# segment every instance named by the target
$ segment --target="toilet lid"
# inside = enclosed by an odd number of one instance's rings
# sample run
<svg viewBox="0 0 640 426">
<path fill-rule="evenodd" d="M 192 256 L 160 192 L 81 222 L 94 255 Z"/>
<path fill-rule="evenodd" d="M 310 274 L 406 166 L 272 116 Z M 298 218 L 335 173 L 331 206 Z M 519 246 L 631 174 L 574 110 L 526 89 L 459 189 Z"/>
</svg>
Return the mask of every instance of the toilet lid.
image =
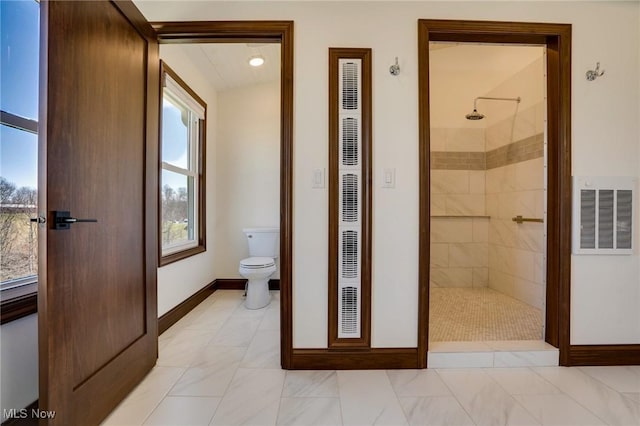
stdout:
<svg viewBox="0 0 640 426">
<path fill-rule="evenodd" d="M 267 267 L 276 265 L 274 259 L 267 257 L 252 257 L 241 260 L 240 265 L 246 268 L 260 268 Z"/>
</svg>

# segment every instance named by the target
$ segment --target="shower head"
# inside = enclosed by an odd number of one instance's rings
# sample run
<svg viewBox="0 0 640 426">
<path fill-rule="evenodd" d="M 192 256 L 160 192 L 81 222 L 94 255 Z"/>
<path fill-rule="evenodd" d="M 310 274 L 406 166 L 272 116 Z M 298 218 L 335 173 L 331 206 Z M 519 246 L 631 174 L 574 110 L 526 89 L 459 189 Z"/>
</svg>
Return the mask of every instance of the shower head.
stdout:
<svg viewBox="0 0 640 426">
<path fill-rule="evenodd" d="M 477 111 L 476 104 L 478 100 L 491 100 L 510 101 L 514 101 L 520 103 L 521 99 L 520 97 L 514 98 L 507 98 L 487 97 L 477 97 L 474 101 L 474 108 L 472 113 L 465 115 L 466 119 L 471 120 L 482 120 L 485 116 Z"/>
<path fill-rule="evenodd" d="M 474 108 L 473 112 L 469 114 L 466 115 L 466 119 L 471 120 L 480 120 L 484 118 L 485 117 L 484 115 L 480 113 Z"/>
</svg>

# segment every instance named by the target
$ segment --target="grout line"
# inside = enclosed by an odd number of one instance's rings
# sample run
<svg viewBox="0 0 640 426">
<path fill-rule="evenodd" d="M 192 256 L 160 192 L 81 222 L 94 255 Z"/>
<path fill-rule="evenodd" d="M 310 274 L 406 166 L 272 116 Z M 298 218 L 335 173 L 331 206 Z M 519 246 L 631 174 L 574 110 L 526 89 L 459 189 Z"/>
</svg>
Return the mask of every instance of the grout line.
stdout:
<svg viewBox="0 0 640 426">
<path fill-rule="evenodd" d="M 384 377 L 386 378 L 388 385 L 391 389 L 396 398 L 396 402 L 398 405 L 403 415 L 406 424 L 409 424 L 409 419 L 404 409 L 400 400 L 400 398 L 395 389 L 395 388 L 392 383 L 388 373 L 389 370 L 384 369 Z"/>
<path fill-rule="evenodd" d="M 278 408 L 276 412 L 275 423 L 275 425 L 278 425 L 278 422 L 280 417 L 283 397 L 283 393 L 284 385 L 286 381 L 287 374 L 285 370 L 285 374 L 284 378 L 282 382 L 282 386 L 280 390 L 280 395 L 278 401 Z"/>
<path fill-rule="evenodd" d="M 607 421 L 591 410 L 571 395 L 558 387 L 536 371 L 534 368 L 573 368 L 571 367 L 561 367 L 529 367 L 532 371 L 545 381 L 553 386 L 560 391 L 562 395 L 564 395 L 584 409 L 600 420 L 605 424 L 609 424 Z M 577 367 L 572 367 L 576 369 L 581 373 L 585 374 Z"/>
<path fill-rule="evenodd" d="M 584 366 L 582 367 L 576 367 L 577 370 L 581 372 L 589 378 L 596 381 L 611 390 L 621 395 L 623 394 L 623 392 L 616 389 L 612 386 L 608 384 L 600 379 L 594 376 L 590 375 L 587 371 Z M 608 367 L 606 366 L 592 366 L 598 368 L 604 367 Z M 619 368 L 625 368 L 628 366 L 616 366 Z"/>
<path fill-rule="evenodd" d="M 216 406 L 208 420 L 207 425 L 210 425 L 213 420 L 218 409 L 219 408 L 222 401 L 222 397 L 214 397 L 218 399 L 218 402 Z"/>
<path fill-rule="evenodd" d="M 341 389 L 338 375 L 338 371 L 334 370 L 333 370 L 336 376 L 336 380 L 337 394 L 340 412 L 340 425 L 344 425 L 343 411 L 342 402 Z"/>
<path fill-rule="evenodd" d="M 186 371 L 186 368 L 182 367 L 160 366 L 157 367 L 166 368 L 179 368 L 183 371 L 182 372 L 178 377 L 174 383 L 167 388 L 166 392 L 163 393 L 163 395 L 155 405 L 153 408 L 140 424 L 143 425 L 151 416 L 167 396 L 171 388 L 173 387 Z M 140 386 L 141 382 L 138 386 Z"/>
<path fill-rule="evenodd" d="M 519 395 L 510 393 L 507 388 L 502 385 L 499 381 L 486 372 L 485 373 L 489 378 L 491 380 L 495 383 L 508 395 L 515 401 L 517 405 L 521 406 L 528 414 L 530 414 L 533 419 L 543 424 L 544 419 L 540 419 L 531 411 L 524 406 L 515 396 L 527 396 L 527 394 L 521 394 Z M 531 370 L 529 367 L 508 367 L 505 369 L 518 368 L 518 369 L 525 368 Z M 552 383 L 551 386 L 557 389 Z M 538 393 L 533 395 L 539 395 Z"/>
<path fill-rule="evenodd" d="M 476 425 L 478 425 L 478 424 L 475 419 L 471 414 L 465 407 L 458 398 L 454 391 L 440 374 L 440 369 L 435 369 L 434 371 L 442 382 L 447 388 L 452 396 L 467 415 L 470 420 Z M 461 370 L 465 370 L 463 369 L 458 369 Z"/>
</svg>

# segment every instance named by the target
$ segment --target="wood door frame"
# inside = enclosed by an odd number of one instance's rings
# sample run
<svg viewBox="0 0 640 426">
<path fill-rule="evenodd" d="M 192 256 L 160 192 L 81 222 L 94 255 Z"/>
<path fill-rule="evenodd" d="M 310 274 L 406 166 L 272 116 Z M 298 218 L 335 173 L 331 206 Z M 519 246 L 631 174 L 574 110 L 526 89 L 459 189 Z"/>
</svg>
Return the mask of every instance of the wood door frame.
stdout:
<svg viewBox="0 0 640 426">
<path fill-rule="evenodd" d="M 281 131 L 280 160 L 280 288 L 281 366 L 285 369 L 291 368 L 292 343 L 292 272 L 293 212 L 293 38 L 294 21 L 194 21 L 190 22 L 151 22 L 157 34 L 159 43 L 223 43 L 274 42 L 281 44 Z"/>
<path fill-rule="evenodd" d="M 570 300 L 571 232 L 572 197 L 571 180 L 571 24 L 560 24 L 483 21 L 436 20 L 418 20 L 419 73 L 419 218 L 419 300 L 418 323 L 418 354 L 420 366 L 424 368 L 427 364 L 429 317 L 430 217 L 430 116 L 429 93 L 429 41 L 472 42 L 547 45 L 547 143 L 548 169 L 547 214 L 546 331 L 545 340 L 560 350 L 560 365 L 570 365 Z"/>
</svg>

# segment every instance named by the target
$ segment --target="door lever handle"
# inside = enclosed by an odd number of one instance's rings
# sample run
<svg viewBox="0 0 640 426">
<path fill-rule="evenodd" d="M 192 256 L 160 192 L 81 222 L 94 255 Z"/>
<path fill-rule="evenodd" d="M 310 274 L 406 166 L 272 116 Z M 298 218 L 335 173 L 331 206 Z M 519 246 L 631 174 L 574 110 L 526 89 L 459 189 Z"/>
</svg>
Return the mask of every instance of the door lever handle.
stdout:
<svg viewBox="0 0 640 426">
<path fill-rule="evenodd" d="M 80 219 L 72 217 L 71 216 L 69 211 L 52 211 L 53 215 L 54 221 L 52 225 L 54 230 L 66 230 L 70 229 L 70 225 L 74 223 L 85 222 L 97 222 L 97 219 Z"/>
<path fill-rule="evenodd" d="M 67 223 L 72 224 L 70 223 L 87 222 L 97 222 L 97 219 L 79 219 L 71 217 L 66 217 L 68 218 L 58 218 L 58 223 Z"/>
</svg>

